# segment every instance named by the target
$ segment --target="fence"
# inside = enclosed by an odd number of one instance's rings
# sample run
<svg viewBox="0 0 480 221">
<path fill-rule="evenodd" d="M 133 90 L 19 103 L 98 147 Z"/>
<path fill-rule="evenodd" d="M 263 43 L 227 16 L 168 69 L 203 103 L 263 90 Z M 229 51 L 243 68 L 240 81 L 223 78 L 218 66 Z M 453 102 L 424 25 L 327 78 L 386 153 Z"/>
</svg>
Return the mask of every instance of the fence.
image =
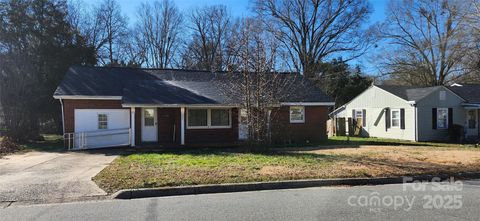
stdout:
<svg viewBox="0 0 480 221">
<path fill-rule="evenodd" d="M 64 138 L 65 146 L 70 150 L 74 150 L 91 149 L 130 145 L 133 142 L 131 138 L 131 134 L 132 132 L 130 128 L 126 128 L 124 129 L 105 130 L 97 131 L 92 131 L 72 133 L 65 133 Z"/>
</svg>

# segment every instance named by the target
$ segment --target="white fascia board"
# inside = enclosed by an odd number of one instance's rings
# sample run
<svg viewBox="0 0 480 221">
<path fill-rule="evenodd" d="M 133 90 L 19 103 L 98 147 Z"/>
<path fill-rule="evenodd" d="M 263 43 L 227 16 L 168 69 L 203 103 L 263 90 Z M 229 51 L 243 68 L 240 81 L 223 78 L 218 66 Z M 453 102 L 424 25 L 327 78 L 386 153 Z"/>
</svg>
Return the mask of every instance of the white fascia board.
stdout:
<svg viewBox="0 0 480 221">
<path fill-rule="evenodd" d="M 335 104 L 335 102 L 281 102 L 283 103 L 279 103 L 283 106 L 334 106 Z"/>
<path fill-rule="evenodd" d="M 71 99 L 76 100 L 74 99 L 81 100 L 122 100 L 122 96 L 94 96 L 76 95 L 54 95 L 53 98 L 56 99 Z"/>
<path fill-rule="evenodd" d="M 177 108 L 181 107 L 192 108 L 206 108 L 210 107 L 223 108 L 232 108 L 239 107 L 239 105 L 233 105 L 217 104 L 219 105 L 211 104 L 187 104 L 189 105 L 183 104 L 122 104 L 122 107 L 153 107 L 172 108 Z"/>
</svg>

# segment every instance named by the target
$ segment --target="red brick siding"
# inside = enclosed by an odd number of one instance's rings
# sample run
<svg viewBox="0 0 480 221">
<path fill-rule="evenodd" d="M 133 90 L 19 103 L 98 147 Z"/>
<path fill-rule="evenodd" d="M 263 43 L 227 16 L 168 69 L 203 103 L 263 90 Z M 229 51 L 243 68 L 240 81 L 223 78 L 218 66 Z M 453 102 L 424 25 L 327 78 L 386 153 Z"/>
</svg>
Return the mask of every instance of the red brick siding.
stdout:
<svg viewBox="0 0 480 221">
<path fill-rule="evenodd" d="M 274 143 L 295 143 L 318 142 L 327 139 L 326 128 L 326 122 L 328 118 L 328 107 L 322 106 L 305 106 L 305 123 L 290 123 L 289 114 L 290 106 L 283 106 L 278 109 L 272 111 L 272 138 Z"/>
<path fill-rule="evenodd" d="M 185 129 L 185 145 L 206 144 L 224 144 L 222 143 L 229 144 L 234 143 L 238 141 L 238 108 L 234 108 L 232 111 L 232 127 L 224 129 Z M 184 125 L 186 126 L 187 121 Z"/>
<path fill-rule="evenodd" d="M 129 109 L 127 108 L 122 108 L 121 101 L 117 100 L 63 100 L 64 116 L 64 125 L 66 133 L 70 133 L 74 132 L 75 125 L 74 124 L 75 120 L 74 119 L 75 109 Z"/>
</svg>

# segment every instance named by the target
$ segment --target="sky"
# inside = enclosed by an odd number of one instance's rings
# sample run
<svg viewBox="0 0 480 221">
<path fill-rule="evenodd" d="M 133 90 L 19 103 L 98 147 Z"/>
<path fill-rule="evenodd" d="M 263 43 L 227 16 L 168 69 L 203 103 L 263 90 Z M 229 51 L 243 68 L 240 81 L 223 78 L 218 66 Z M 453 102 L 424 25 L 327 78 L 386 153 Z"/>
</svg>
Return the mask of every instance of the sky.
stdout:
<svg viewBox="0 0 480 221">
<path fill-rule="evenodd" d="M 251 13 L 250 7 L 249 7 L 251 0 L 175 0 L 176 5 L 183 11 L 188 11 L 194 8 L 208 5 L 212 5 L 221 4 L 226 5 L 227 9 L 231 12 L 233 16 L 237 16 L 240 17 L 248 15 Z M 373 10 L 370 21 L 371 23 L 383 20 L 385 16 L 384 12 L 388 0 L 370 0 Z M 125 14 L 132 20 L 134 20 L 136 16 L 136 12 L 138 5 L 143 1 L 129 0 L 117 0 L 120 5 L 121 5 L 122 11 Z M 93 4 L 99 1 L 95 0 L 85 0 L 86 3 Z"/>
<path fill-rule="evenodd" d="M 221 4 L 225 5 L 231 14 L 235 17 L 243 17 L 252 14 L 250 6 L 251 0 L 174 0 L 174 1 L 181 11 L 186 12 L 190 11 L 195 8 L 204 6 Z M 123 14 L 129 17 L 129 22 L 132 26 L 136 19 L 136 12 L 138 7 L 141 2 L 148 1 L 154 1 L 152 0 L 117 0 L 121 7 Z M 388 0 L 370 0 L 371 5 L 373 11 L 370 17 L 369 23 L 368 25 L 383 21 L 385 17 L 385 11 Z M 370 64 L 364 58 L 360 58 L 350 62 L 351 65 L 360 65 L 364 71 L 370 74 L 375 74 L 375 68 Z M 91 5 L 97 4 L 99 0 L 84 0 L 82 1 L 88 4 Z"/>
</svg>

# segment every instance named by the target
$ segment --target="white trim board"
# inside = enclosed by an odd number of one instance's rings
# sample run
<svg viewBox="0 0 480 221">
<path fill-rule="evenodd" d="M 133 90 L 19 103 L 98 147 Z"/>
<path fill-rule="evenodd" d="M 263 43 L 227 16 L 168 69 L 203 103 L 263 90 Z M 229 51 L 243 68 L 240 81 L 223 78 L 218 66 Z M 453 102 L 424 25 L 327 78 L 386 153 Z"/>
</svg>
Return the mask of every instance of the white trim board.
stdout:
<svg viewBox="0 0 480 221">
<path fill-rule="evenodd" d="M 183 107 L 190 108 L 210 108 L 208 107 L 217 108 L 232 108 L 241 107 L 238 105 L 231 105 L 217 104 L 219 105 L 213 104 L 122 104 L 122 107 L 151 107 L 170 108 L 179 108 Z"/>
<path fill-rule="evenodd" d="M 75 95 L 54 95 L 53 98 L 56 99 L 70 99 L 87 100 L 122 100 L 122 96 L 93 96 Z"/>
<path fill-rule="evenodd" d="M 283 102 L 279 104 L 282 106 L 334 106 L 335 104 L 335 102 Z"/>
</svg>

